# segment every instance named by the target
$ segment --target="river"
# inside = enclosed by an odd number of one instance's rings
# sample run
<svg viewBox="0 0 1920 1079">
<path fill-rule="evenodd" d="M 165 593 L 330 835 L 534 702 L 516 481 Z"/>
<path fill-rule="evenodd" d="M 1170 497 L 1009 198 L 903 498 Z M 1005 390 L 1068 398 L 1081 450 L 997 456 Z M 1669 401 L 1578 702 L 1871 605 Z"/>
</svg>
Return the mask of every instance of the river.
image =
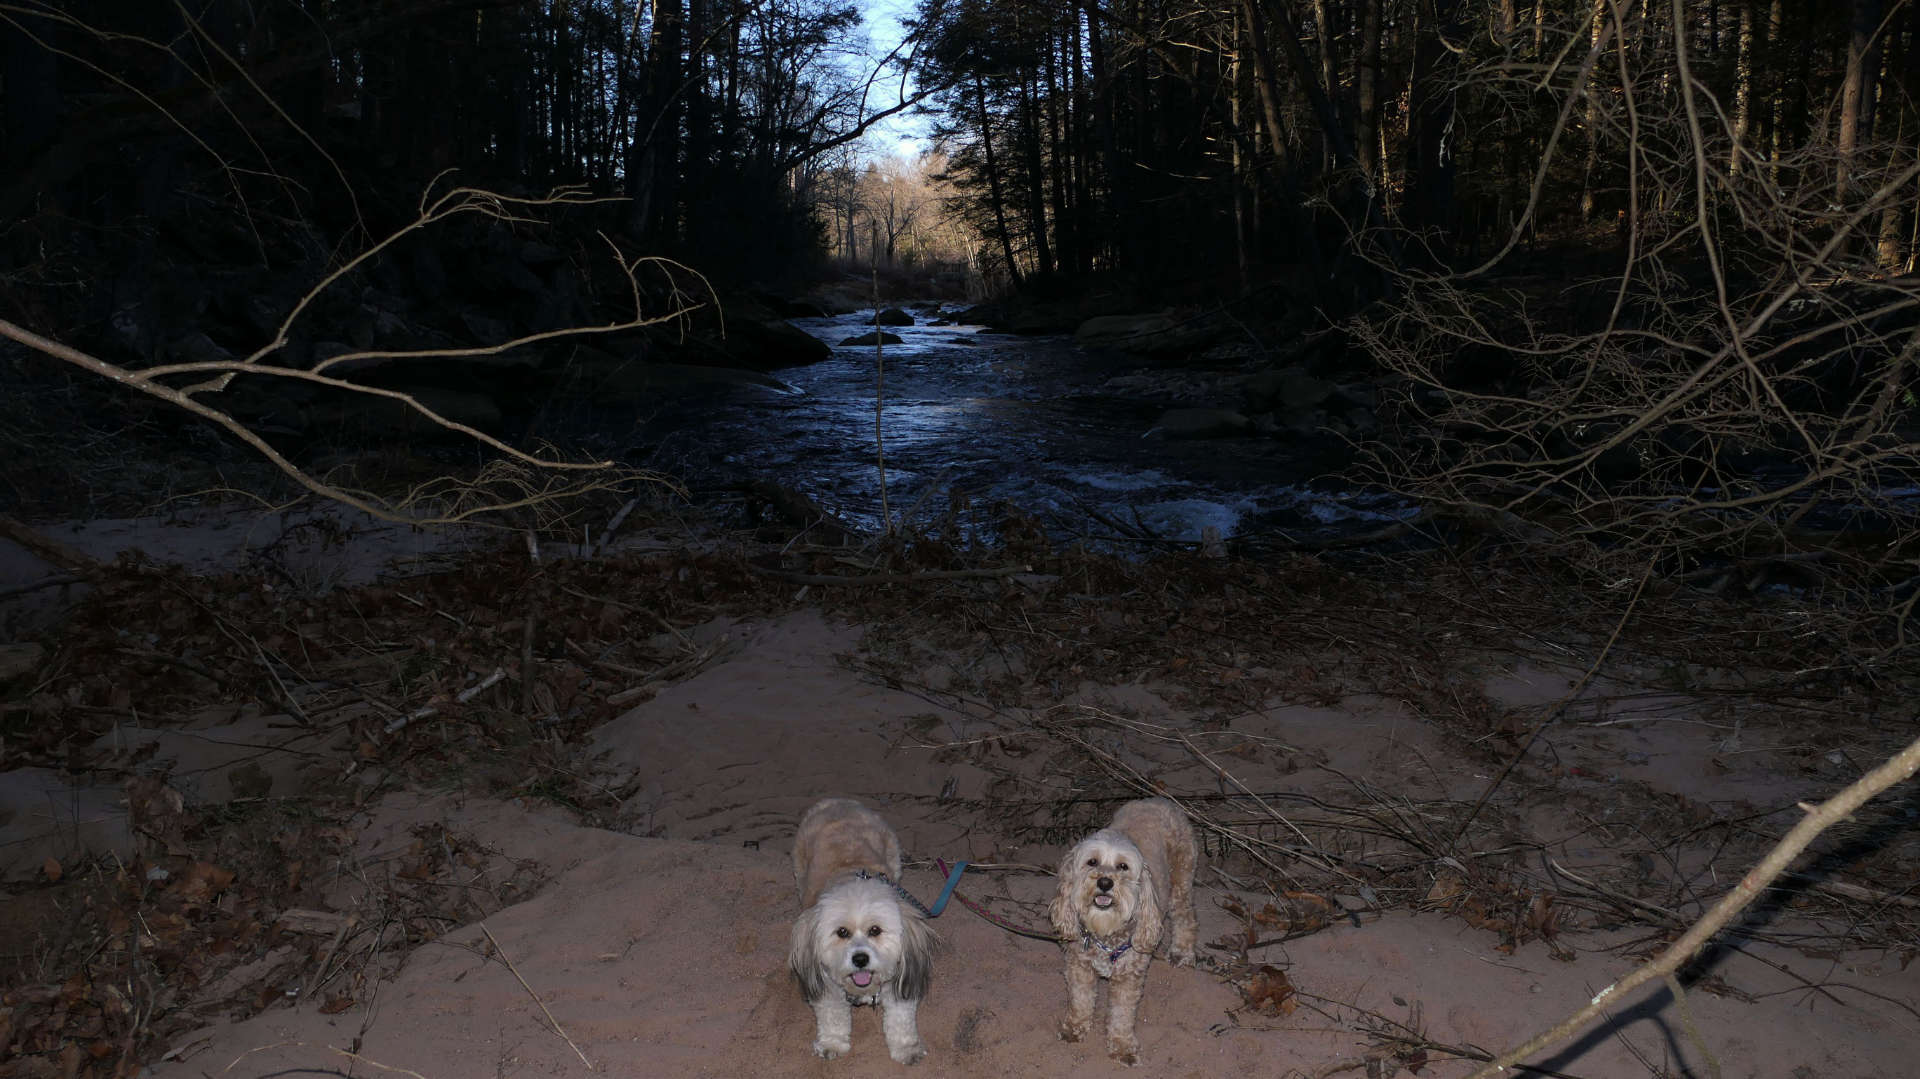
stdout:
<svg viewBox="0 0 1920 1079">
<path fill-rule="evenodd" d="M 1122 377 L 1154 369 L 1136 357 L 1089 354 L 1067 337 L 1014 336 L 967 325 L 930 326 L 926 312 L 916 311 L 918 325 L 889 328 L 904 341 L 884 347 L 877 378 L 875 348 L 837 343 L 871 328 L 872 311 L 831 318 L 795 320 L 795 324 L 835 347 L 831 360 L 772 372 L 792 393 L 747 386 L 712 387 L 641 419 L 638 443 L 627 459 L 680 476 L 699 496 L 760 478 L 800 491 L 862 529 L 879 530 L 883 521 L 881 454 L 876 450 L 875 403 L 879 394 L 885 506 L 894 518 L 918 505 L 912 525 L 924 528 L 960 495 L 970 507 L 959 517 L 977 538 L 990 539 L 1003 501 L 1039 521 L 1056 539 L 1127 543 L 1196 542 L 1209 525 L 1226 537 L 1322 535 L 1371 528 L 1409 512 L 1403 502 L 1333 478 L 1339 456 L 1266 436 L 1174 441 L 1147 433 L 1164 410 L 1184 404 L 1153 393 L 1150 379 Z"/>
</svg>

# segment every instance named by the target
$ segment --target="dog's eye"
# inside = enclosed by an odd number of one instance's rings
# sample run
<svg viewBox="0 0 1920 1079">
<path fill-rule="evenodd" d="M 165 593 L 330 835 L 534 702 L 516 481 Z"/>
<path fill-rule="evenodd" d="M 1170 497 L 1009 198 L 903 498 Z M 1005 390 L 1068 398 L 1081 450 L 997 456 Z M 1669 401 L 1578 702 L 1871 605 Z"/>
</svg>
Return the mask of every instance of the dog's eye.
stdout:
<svg viewBox="0 0 1920 1079">
<path fill-rule="evenodd" d="M 1086 865 L 1089 867 L 1098 867 L 1099 861 L 1097 857 L 1087 859 Z"/>
<path fill-rule="evenodd" d="M 852 934 L 850 929 L 844 926 L 835 929 L 835 936 L 841 939 L 846 939 L 850 938 Z"/>
<path fill-rule="evenodd" d="M 883 931 L 881 927 L 877 925 L 873 925 L 868 929 L 867 934 L 870 938 L 879 937 Z"/>
<path fill-rule="evenodd" d="M 1129 868 L 1128 863 L 1123 861 L 1118 863 L 1117 868 L 1119 872 L 1126 872 Z"/>
</svg>

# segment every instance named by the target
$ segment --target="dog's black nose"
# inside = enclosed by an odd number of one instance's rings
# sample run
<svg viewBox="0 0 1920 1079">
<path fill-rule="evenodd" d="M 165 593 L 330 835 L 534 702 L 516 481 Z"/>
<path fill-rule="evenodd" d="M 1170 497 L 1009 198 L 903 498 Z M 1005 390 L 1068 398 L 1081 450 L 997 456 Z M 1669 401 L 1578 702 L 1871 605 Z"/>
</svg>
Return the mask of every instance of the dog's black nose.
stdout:
<svg viewBox="0 0 1920 1079">
<path fill-rule="evenodd" d="M 868 953 L 862 951 L 853 953 L 851 957 L 851 961 L 856 968 L 865 968 L 870 961 Z"/>
<path fill-rule="evenodd" d="M 1113 888 L 1113 881 L 1111 877 L 1101 876 L 1096 882 L 1098 889 L 1104 892 L 1109 891 Z"/>
</svg>

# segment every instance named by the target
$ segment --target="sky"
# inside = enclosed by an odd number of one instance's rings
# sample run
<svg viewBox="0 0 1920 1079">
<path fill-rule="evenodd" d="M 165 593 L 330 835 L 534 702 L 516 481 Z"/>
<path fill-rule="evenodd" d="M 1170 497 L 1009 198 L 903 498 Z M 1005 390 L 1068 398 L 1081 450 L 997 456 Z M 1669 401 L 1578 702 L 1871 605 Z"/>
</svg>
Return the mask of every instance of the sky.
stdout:
<svg viewBox="0 0 1920 1079">
<path fill-rule="evenodd" d="M 865 141 L 876 152 L 911 158 L 928 149 L 926 120 L 900 115 L 876 125 Z M 900 18 L 913 15 L 916 5 L 915 0 L 861 0 L 861 6 L 875 51 L 883 55 L 900 41 L 903 33 Z M 889 84 L 888 101 L 892 101 L 893 84 Z"/>
</svg>

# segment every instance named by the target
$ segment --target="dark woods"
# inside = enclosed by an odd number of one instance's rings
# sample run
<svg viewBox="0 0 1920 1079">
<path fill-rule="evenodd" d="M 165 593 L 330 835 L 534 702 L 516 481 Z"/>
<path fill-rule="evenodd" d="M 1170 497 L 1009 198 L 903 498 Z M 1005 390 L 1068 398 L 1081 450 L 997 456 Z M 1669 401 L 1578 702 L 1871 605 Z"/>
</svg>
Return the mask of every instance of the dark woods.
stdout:
<svg viewBox="0 0 1920 1079">
<path fill-rule="evenodd" d="M 488 0 L 73 0 L 0 6 L 5 48 L 6 175 L 0 178 L 0 219 L 10 223 L 5 251 L 16 267 L 54 246 L 87 242 L 69 232 L 164 220 L 187 207 L 226 203 L 257 232 L 277 218 L 313 222 L 349 249 L 412 219 L 421 192 L 445 170 L 459 170 L 446 181 L 526 195 L 566 185 L 626 200 L 595 219 L 639 253 L 677 256 L 722 279 L 773 274 L 812 255 L 820 245 L 809 199 L 824 158 L 901 103 L 898 65 L 866 56 L 865 33 L 853 6 L 812 0 L 529 3 Z"/>
<path fill-rule="evenodd" d="M 1689 154 L 1669 125 L 1681 116 L 1678 42 L 1686 42 L 1706 151 L 1722 169 L 1764 169 L 1778 188 L 1796 189 L 1810 167 L 1822 171 L 1827 197 L 1863 199 L 1871 188 L 1833 179 L 1833 164 L 1873 144 L 1910 146 L 1919 134 L 1920 6 L 1896 2 L 1542 0 L 1260 0 L 1021 3 L 927 0 L 919 24 L 929 38 L 925 82 L 940 85 L 939 112 L 974 226 L 1013 278 L 1106 269 L 1165 278 L 1252 279 L 1286 266 L 1352 277 L 1354 251 L 1412 268 L 1462 267 L 1520 235 L 1566 237 L 1613 246 L 1631 213 L 1655 214 L 1678 203 L 1679 190 L 1633 190 L 1634 154 Z M 1913 190 L 1878 227 L 1884 263 L 1902 264 L 1911 248 Z M 1351 236 L 1391 224 L 1404 238 L 1349 245 Z"/>
<path fill-rule="evenodd" d="M 1690 62 L 1706 151 L 1726 172 L 1759 169 L 1786 191 L 1817 156 L 1827 204 L 1866 197 L 1875 171 L 1899 163 L 1863 150 L 1920 138 L 1920 6 L 1897 2 L 1525 0 L 1224 0 L 1220 3 L 925 0 L 893 55 L 875 56 L 857 6 L 816 0 L 657 0 L 526 3 L 503 0 L 22 1 L 3 6 L 6 173 L 0 179 L 7 262 L 17 271 L 54 250 L 112 243 L 96 229 L 164 221 L 184 206 L 231 205 L 245 232 L 268 232 L 273 218 L 317 223 L 333 245 L 404 223 L 434 176 L 525 194 L 567 185 L 626 200 L 598 217 L 640 252 L 676 257 L 720 279 L 778 277 L 818 256 L 828 243 L 829 202 L 859 168 L 852 144 L 877 119 L 922 103 L 955 188 L 942 207 L 971 226 L 977 264 L 1010 284 L 1109 273 L 1152 284 L 1246 284 L 1304 270 L 1323 293 L 1336 278 L 1352 306 L 1382 289 L 1356 255 L 1398 268 L 1460 267 L 1520 237 L 1613 242 L 1629 217 L 1675 205 L 1680 191 L 1634 190 L 1634 156 L 1679 153 L 1662 126 L 1680 115 L 1678 65 Z M 1903 265 L 1913 233 L 1910 192 L 1872 229 L 1878 262 Z"/>
</svg>

